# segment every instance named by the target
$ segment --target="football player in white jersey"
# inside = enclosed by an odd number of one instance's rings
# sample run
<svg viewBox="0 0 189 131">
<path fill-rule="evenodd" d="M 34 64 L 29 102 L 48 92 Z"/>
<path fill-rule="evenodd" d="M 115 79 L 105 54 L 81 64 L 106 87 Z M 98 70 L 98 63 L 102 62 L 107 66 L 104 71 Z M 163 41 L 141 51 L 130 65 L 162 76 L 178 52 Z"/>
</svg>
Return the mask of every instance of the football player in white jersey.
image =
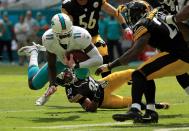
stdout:
<svg viewBox="0 0 189 131">
<path fill-rule="evenodd" d="M 28 81 L 30 89 L 37 90 L 42 88 L 49 80 L 49 87 L 44 95 L 36 101 L 36 105 L 42 105 L 49 99 L 50 95 L 54 93 L 57 89 L 57 86 L 55 82 L 56 76 L 67 67 L 75 68 L 76 73 L 79 78 L 83 79 L 89 73 L 88 68 L 92 66 L 102 65 L 103 61 L 102 57 L 95 46 L 91 42 L 91 36 L 88 31 L 80 27 L 72 25 L 72 22 L 66 14 L 60 13 L 55 15 L 54 15 L 51 21 L 51 29 L 47 30 L 42 37 L 42 42 L 44 46 L 40 46 L 35 44 L 32 46 L 28 46 L 21 48 L 18 52 L 19 55 L 25 55 L 30 56 L 30 60 L 28 70 Z M 80 50 L 87 54 L 90 57 L 87 60 L 79 63 L 76 63 L 71 55 L 69 61 L 66 57 L 66 53 L 73 50 Z M 47 63 L 39 70 L 38 63 L 38 51 L 43 51 L 46 49 L 47 55 Z"/>
</svg>

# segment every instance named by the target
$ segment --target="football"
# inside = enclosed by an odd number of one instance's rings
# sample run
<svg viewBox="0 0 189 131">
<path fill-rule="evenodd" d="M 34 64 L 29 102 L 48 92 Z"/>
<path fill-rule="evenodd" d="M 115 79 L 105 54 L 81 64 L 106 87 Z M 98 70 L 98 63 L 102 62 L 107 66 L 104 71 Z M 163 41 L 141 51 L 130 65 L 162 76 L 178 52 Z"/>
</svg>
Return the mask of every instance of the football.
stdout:
<svg viewBox="0 0 189 131">
<path fill-rule="evenodd" d="M 67 57 L 69 61 L 70 57 L 71 53 L 72 54 L 75 62 L 79 63 L 80 62 L 87 61 L 85 60 L 89 59 L 89 56 L 87 54 L 80 50 L 74 50 L 70 51 L 66 53 L 66 57 Z"/>
</svg>

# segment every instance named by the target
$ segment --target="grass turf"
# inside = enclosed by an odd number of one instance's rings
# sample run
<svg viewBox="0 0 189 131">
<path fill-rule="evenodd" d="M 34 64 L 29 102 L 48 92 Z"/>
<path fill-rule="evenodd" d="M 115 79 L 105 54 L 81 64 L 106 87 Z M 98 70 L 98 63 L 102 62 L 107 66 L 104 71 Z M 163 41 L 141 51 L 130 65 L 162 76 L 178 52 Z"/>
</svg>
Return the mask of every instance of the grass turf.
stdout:
<svg viewBox="0 0 189 131">
<path fill-rule="evenodd" d="M 87 113 L 83 111 L 81 107 L 77 104 L 69 103 L 64 92 L 64 88 L 59 88 L 55 95 L 53 95 L 48 103 L 44 106 L 35 106 L 34 104 L 36 99 L 44 92 L 47 87 L 47 85 L 42 89 L 38 91 L 34 91 L 29 89 L 27 85 L 27 68 L 15 66 L 1 65 L 0 68 L 0 130 L 4 131 L 15 130 L 21 131 L 32 130 L 71 130 L 87 130 L 91 131 L 96 130 L 107 131 L 116 130 L 129 130 L 133 131 L 137 130 L 144 131 L 158 130 L 163 129 L 168 130 L 189 130 L 189 98 L 186 94 L 177 83 L 175 77 L 169 77 L 156 80 L 157 90 L 157 95 L 156 99 L 158 103 L 164 101 L 171 103 L 171 108 L 168 110 L 158 110 L 159 115 L 160 119 L 158 124 L 148 124 L 150 125 L 134 124 L 130 121 L 122 123 L 116 122 L 112 120 L 112 114 L 119 113 L 123 113 L 127 111 L 127 109 L 99 109 L 97 113 Z M 130 95 L 130 86 L 126 85 L 122 87 L 116 92 L 118 94 L 128 96 Z M 100 78 L 95 76 L 93 77 Z"/>
</svg>

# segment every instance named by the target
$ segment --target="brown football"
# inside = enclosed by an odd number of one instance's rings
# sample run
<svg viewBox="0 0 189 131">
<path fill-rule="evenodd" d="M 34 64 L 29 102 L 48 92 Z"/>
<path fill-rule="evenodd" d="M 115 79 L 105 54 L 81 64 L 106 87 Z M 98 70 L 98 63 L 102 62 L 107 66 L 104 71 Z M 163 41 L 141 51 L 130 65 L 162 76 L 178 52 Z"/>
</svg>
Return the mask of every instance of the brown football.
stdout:
<svg viewBox="0 0 189 131">
<path fill-rule="evenodd" d="M 72 54 L 75 62 L 77 62 L 77 63 L 85 61 L 89 59 L 89 56 L 87 54 L 80 50 L 73 50 L 71 51 L 70 51 L 66 53 L 66 57 L 67 57 L 69 61 L 70 57 L 70 54 Z"/>
</svg>

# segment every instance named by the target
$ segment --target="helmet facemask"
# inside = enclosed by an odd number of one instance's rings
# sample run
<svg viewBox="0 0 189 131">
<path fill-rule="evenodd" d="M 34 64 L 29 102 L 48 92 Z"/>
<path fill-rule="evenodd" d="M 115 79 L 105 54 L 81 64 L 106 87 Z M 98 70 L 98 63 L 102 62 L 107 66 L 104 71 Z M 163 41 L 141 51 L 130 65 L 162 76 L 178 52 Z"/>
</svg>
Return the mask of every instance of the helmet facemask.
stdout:
<svg viewBox="0 0 189 131">
<path fill-rule="evenodd" d="M 66 68 L 65 70 L 58 75 L 57 75 L 56 79 L 56 83 L 59 85 L 65 86 L 68 85 L 74 84 L 74 82 L 76 82 L 78 80 L 73 70 L 74 69 Z"/>
<path fill-rule="evenodd" d="M 143 1 L 134 1 L 130 2 L 124 5 L 125 7 L 123 11 L 122 12 L 123 15 L 125 19 L 127 24 L 131 27 L 135 25 L 142 17 L 144 17 L 145 14 L 150 11 L 152 7 L 150 5 Z"/>
</svg>

